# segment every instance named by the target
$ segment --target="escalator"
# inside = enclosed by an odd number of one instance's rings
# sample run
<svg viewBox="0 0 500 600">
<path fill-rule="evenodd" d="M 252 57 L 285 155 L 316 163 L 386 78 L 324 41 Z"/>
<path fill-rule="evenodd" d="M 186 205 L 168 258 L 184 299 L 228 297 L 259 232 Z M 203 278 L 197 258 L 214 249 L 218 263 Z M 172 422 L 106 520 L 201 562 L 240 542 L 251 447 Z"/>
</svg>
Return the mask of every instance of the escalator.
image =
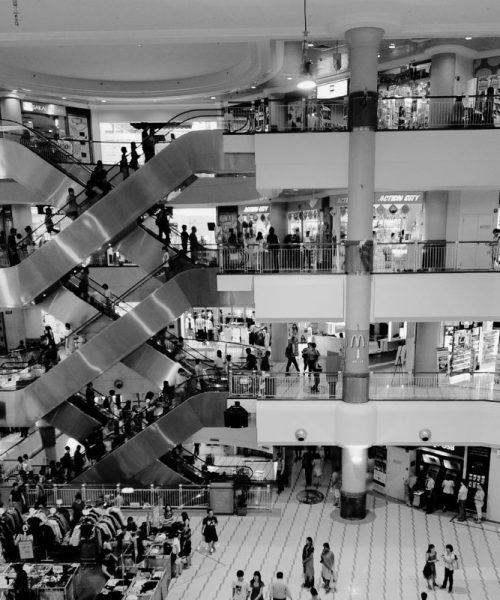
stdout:
<svg viewBox="0 0 500 600">
<path fill-rule="evenodd" d="M 227 407 L 228 391 L 219 392 L 210 390 L 190 395 L 182 403 L 137 434 L 128 441 L 114 450 L 80 475 L 75 481 L 76 483 L 119 482 L 134 485 L 149 485 L 153 482 L 157 485 L 166 485 L 189 482 L 190 478 L 178 472 L 173 465 L 166 464 L 162 460 L 168 452 L 205 427 L 224 427 L 224 411 Z"/>
<path fill-rule="evenodd" d="M 37 249 L 18 265 L 0 270 L 0 307 L 8 308 L 26 305 L 105 244 L 122 237 L 129 227 L 134 230 L 136 221 L 152 206 L 187 181 L 191 181 L 194 174 L 201 172 L 215 172 L 223 166 L 222 134 L 218 131 L 204 131 L 187 134 L 166 148 L 94 204 L 47 243 Z"/>
<path fill-rule="evenodd" d="M 0 402 L 4 402 L 6 422 L 13 426 L 23 426 L 31 423 L 55 409 L 59 404 L 80 390 L 88 383 L 139 348 L 153 336 L 191 307 L 199 305 L 220 306 L 238 304 L 247 299 L 233 292 L 217 292 L 216 269 L 197 268 L 183 271 L 170 279 L 129 312 L 100 331 L 90 340 L 63 361 L 57 364 L 41 377 L 21 390 L 9 392 L 0 392 Z M 57 427 L 64 432 L 66 424 L 62 421 Z"/>
</svg>

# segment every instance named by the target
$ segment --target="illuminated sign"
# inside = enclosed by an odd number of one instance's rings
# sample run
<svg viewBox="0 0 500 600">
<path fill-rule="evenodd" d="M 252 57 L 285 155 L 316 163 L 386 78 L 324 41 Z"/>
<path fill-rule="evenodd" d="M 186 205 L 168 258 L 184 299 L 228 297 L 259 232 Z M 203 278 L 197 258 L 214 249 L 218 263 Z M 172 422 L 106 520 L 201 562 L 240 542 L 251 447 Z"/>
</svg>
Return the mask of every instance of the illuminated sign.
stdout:
<svg viewBox="0 0 500 600">
<path fill-rule="evenodd" d="M 36 102 L 22 101 L 22 112 L 32 113 L 45 114 L 53 116 L 66 116 L 66 109 L 65 107 L 53 104 L 35 103 Z"/>
</svg>

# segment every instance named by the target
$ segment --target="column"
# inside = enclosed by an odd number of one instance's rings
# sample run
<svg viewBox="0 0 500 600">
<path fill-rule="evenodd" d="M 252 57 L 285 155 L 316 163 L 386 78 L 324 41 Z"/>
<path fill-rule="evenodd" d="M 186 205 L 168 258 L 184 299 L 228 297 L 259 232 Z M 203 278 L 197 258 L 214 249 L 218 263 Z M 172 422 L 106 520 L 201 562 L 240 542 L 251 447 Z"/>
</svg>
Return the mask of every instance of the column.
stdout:
<svg viewBox="0 0 500 600">
<path fill-rule="evenodd" d="M 348 227 L 346 245 L 346 307 L 345 320 L 346 328 L 345 367 L 343 375 L 343 401 L 349 403 L 363 403 L 368 401 L 369 369 L 369 335 L 371 292 L 371 276 L 373 247 L 372 240 L 372 224 L 375 170 L 375 133 L 377 122 L 377 54 L 383 30 L 376 28 L 355 28 L 346 32 L 346 39 L 350 46 L 351 90 L 349 100 L 349 116 L 350 138 L 349 142 L 348 217 Z M 341 498 L 341 517 L 352 519 L 363 519 L 366 514 L 366 485 L 367 455 L 366 448 L 354 447 L 344 447 Z"/>
<path fill-rule="evenodd" d="M 445 52 L 433 55 L 431 62 L 430 96 L 444 96 L 449 98 L 435 98 L 430 100 L 429 126 L 438 128 L 448 125 L 450 121 L 452 107 L 454 102 L 453 98 L 455 89 L 455 71 L 456 57 L 454 53 Z"/>
<path fill-rule="evenodd" d="M 420 373 L 422 374 L 435 373 L 437 370 L 436 349 L 440 344 L 441 322 L 421 322 L 416 324 L 415 344 L 414 371 L 416 375 Z"/>
<path fill-rule="evenodd" d="M 285 350 L 288 342 L 287 323 L 277 323 L 271 323 L 271 358 L 273 362 L 282 362 L 286 360 L 285 355 Z"/>
<path fill-rule="evenodd" d="M 2 119 L 14 121 L 18 123 L 22 123 L 21 104 L 20 98 L 15 94 L 6 94 L 0 98 L 0 115 Z"/>
<path fill-rule="evenodd" d="M 425 242 L 423 247 L 422 268 L 432 270 L 443 270 L 446 266 L 446 229 L 448 205 L 448 191 L 427 191 L 424 197 L 424 238 Z"/>
<path fill-rule="evenodd" d="M 279 239 L 280 243 L 283 243 L 284 238 L 287 234 L 288 230 L 287 211 L 287 203 L 279 202 L 272 202 L 270 206 L 270 225 L 274 228 L 275 232 Z"/>
</svg>

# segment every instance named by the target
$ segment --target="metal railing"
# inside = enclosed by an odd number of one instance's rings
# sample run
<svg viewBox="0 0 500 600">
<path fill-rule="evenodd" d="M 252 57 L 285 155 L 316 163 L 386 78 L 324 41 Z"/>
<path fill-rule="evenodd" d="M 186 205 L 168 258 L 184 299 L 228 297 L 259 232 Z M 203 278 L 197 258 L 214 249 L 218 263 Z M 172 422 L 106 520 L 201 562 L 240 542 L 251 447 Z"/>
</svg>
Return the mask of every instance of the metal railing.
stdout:
<svg viewBox="0 0 500 600">
<path fill-rule="evenodd" d="M 345 248 L 344 244 L 325 244 L 308 243 L 304 244 L 288 244 L 268 245 L 250 244 L 244 247 L 230 246 L 219 246 L 219 266 L 220 272 L 242 272 L 265 273 L 281 271 L 282 272 L 321 272 L 340 273 L 344 272 Z"/>
<path fill-rule="evenodd" d="M 455 374 L 452 370 L 451 374 L 434 372 L 430 373 L 384 372 L 369 373 L 369 399 L 374 400 L 439 400 L 448 401 L 452 400 L 466 401 L 475 400 L 500 401 L 500 388 L 495 384 L 496 374 L 488 372 L 460 372 Z M 342 398 L 342 373 L 277 373 L 266 373 L 246 371 L 239 371 L 230 373 L 229 381 L 230 398 L 283 399 L 329 399 L 333 400 Z"/>
<path fill-rule="evenodd" d="M 448 271 L 452 272 L 467 271 L 500 271 L 500 244 L 496 241 L 455 241 L 451 242 L 436 240 L 399 243 L 374 243 L 372 273 L 421 272 Z M 242 247 L 224 245 L 219 247 L 219 269 L 221 273 L 241 272 L 248 273 L 293 272 L 309 272 L 344 273 L 345 247 L 344 243 L 332 244 L 311 243 L 294 245 L 280 244 L 276 247 L 253 245 Z"/>
<path fill-rule="evenodd" d="M 157 506 L 162 507 L 169 505 L 173 508 L 186 510 L 193 509 L 207 509 L 210 505 L 210 485 L 205 486 L 187 485 L 183 484 L 173 487 L 159 487 L 152 484 L 149 488 L 137 488 L 103 483 L 98 485 L 61 485 L 45 486 L 47 507 L 54 507 L 59 506 L 70 507 L 74 501 L 76 493 L 80 493 L 84 502 L 92 506 L 103 501 L 109 504 L 128 509 L 148 508 Z M 254 484 L 249 487 L 247 501 L 249 509 L 260 510 L 272 510 L 272 489 L 270 484 Z M 28 506 L 34 506 L 36 501 L 36 489 L 28 489 L 26 493 Z M 3 499 L 7 499 L 10 492 L 10 486 L 1 485 L 0 490 Z"/>
<path fill-rule="evenodd" d="M 340 399 L 342 395 L 341 373 L 326 373 L 317 371 L 312 373 L 273 373 L 253 371 L 232 371 L 229 376 L 229 392 L 231 398 L 276 398 L 285 399 L 289 398 L 298 399 Z"/>
<path fill-rule="evenodd" d="M 496 115 L 494 110 L 495 96 L 453 96 L 449 97 L 437 96 L 395 97 L 380 97 L 378 101 L 378 130 L 448 129 L 481 128 L 490 128 L 495 127 Z"/>
</svg>

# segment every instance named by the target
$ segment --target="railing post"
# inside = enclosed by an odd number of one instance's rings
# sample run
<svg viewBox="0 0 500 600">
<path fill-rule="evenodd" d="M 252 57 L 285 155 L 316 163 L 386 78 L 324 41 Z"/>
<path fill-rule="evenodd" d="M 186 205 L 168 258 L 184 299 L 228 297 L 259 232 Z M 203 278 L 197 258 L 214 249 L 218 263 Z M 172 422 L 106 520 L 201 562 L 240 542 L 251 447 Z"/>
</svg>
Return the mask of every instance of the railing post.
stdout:
<svg viewBox="0 0 500 600">
<path fill-rule="evenodd" d="M 154 498 L 155 488 L 154 484 L 150 484 L 150 503 L 153 507 L 154 505 Z"/>
<path fill-rule="evenodd" d="M 183 493 L 183 488 L 182 484 L 179 484 L 178 489 L 179 494 L 178 495 L 178 506 L 180 509 L 183 505 L 183 497 L 182 499 Z"/>
<path fill-rule="evenodd" d="M 267 510 L 271 511 L 271 487 L 269 483 L 267 486 Z"/>
</svg>

